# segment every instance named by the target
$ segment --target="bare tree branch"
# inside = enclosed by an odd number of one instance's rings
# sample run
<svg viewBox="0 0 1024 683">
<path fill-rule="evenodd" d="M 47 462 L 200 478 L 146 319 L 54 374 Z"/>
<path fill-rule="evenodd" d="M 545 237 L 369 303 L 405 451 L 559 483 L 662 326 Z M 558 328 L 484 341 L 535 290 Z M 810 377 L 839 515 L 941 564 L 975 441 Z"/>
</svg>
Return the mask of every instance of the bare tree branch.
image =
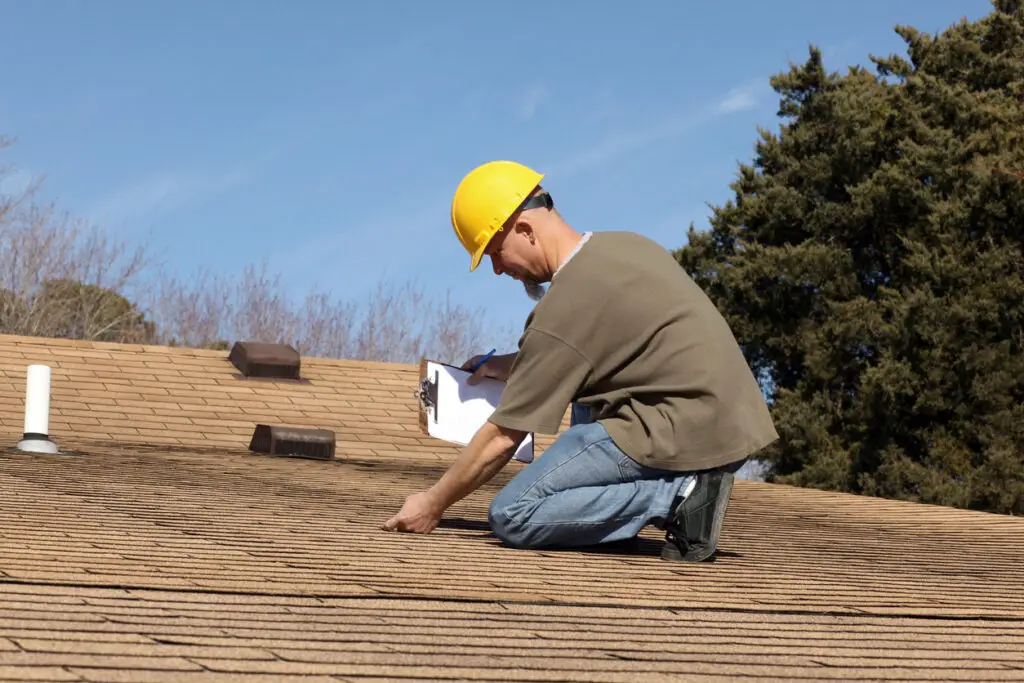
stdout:
<svg viewBox="0 0 1024 683">
<path fill-rule="evenodd" d="M 96 227 L 89 227 L 56 210 L 52 204 L 42 206 L 35 201 L 35 184 L 15 196 L 0 196 L 0 333 L 223 349 L 239 339 L 292 344 L 302 355 L 413 363 L 425 356 L 456 364 L 487 347 L 512 345 L 517 338 L 510 329 L 485 332 L 485 311 L 467 309 L 446 295 L 440 300 L 431 299 L 415 281 L 399 285 L 381 281 L 363 301 L 347 300 L 313 289 L 297 301 L 290 300 L 280 274 L 271 272 L 266 261 L 247 268 L 234 280 L 202 270 L 185 279 L 162 268 L 152 271 L 150 260 L 141 248 L 133 250 Z M 0 150 L 10 144 L 0 137 Z"/>
<path fill-rule="evenodd" d="M 279 274 L 270 274 L 265 263 L 258 267 L 248 267 L 233 284 L 203 271 L 184 282 L 174 275 L 164 275 L 146 303 L 158 327 L 158 343 L 195 347 L 226 348 L 233 340 L 253 340 L 292 344 L 302 355 L 375 361 L 416 362 L 423 356 L 460 363 L 487 345 L 512 344 L 516 338 L 510 330 L 500 331 L 491 338 L 486 337 L 483 311 L 473 311 L 452 302 L 449 295 L 441 301 L 430 300 L 415 282 L 398 285 L 380 281 L 364 302 L 336 299 L 313 288 L 301 301 L 293 302 L 287 297 Z"/>
</svg>

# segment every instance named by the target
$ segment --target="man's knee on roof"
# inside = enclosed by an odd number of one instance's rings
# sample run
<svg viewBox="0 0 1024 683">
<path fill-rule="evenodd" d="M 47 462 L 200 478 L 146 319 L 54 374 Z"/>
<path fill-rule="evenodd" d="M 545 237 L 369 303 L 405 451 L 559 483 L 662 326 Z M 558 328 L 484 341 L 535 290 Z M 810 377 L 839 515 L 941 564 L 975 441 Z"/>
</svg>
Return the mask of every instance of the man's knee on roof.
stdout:
<svg viewBox="0 0 1024 683">
<path fill-rule="evenodd" d="M 493 499 L 489 508 L 488 517 L 489 524 L 492 531 L 498 539 L 508 546 L 519 548 L 530 548 L 530 539 L 528 538 L 526 520 L 522 513 L 517 511 L 523 510 L 523 506 L 514 504 L 510 501 L 505 501 L 500 494 Z"/>
</svg>

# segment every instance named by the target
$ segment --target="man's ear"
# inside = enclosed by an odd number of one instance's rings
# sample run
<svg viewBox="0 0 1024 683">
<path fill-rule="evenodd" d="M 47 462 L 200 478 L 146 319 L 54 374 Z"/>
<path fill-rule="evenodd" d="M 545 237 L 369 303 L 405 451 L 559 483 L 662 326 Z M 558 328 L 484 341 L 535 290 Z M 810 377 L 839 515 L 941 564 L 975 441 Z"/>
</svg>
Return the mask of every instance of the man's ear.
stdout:
<svg viewBox="0 0 1024 683">
<path fill-rule="evenodd" d="M 519 217 L 515 222 L 514 229 L 515 231 L 528 239 L 531 244 L 535 244 L 536 238 L 534 227 L 527 217 Z"/>
</svg>

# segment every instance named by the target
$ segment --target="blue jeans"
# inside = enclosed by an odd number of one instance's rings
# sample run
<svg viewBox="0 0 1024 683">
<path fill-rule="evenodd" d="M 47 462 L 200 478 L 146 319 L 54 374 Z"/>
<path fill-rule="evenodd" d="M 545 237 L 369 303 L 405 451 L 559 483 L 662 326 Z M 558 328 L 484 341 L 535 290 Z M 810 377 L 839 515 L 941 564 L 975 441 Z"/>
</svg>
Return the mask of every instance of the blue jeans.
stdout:
<svg viewBox="0 0 1024 683">
<path fill-rule="evenodd" d="M 489 511 L 489 521 L 492 531 L 505 545 L 520 548 L 587 546 L 633 538 L 649 523 L 663 524 L 669 513 L 674 497 L 696 475 L 646 467 L 631 459 L 616 446 L 601 424 L 590 421 L 581 407 L 573 406 L 572 426 L 555 440 L 542 456 L 523 468 L 492 501 Z"/>
</svg>

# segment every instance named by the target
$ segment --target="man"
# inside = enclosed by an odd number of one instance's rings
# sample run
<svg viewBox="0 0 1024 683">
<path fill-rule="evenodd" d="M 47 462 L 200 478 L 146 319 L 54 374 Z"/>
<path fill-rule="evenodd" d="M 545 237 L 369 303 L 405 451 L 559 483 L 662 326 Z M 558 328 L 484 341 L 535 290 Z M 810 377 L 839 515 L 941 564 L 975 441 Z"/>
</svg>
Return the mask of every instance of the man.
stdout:
<svg viewBox="0 0 1024 683">
<path fill-rule="evenodd" d="M 488 255 L 495 273 L 519 279 L 538 302 L 528 318 L 516 353 L 492 357 L 473 376 L 508 380 L 498 408 L 439 481 L 428 490 L 409 496 L 401 510 L 383 525 L 383 529 L 431 533 L 447 508 L 485 483 L 506 464 L 527 432 L 556 434 L 567 409 L 572 408 L 571 426 L 536 460 L 522 469 L 492 501 L 488 517 L 493 532 L 507 545 L 519 548 L 584 546 L 630 539 L 648 524 L 665 531 L 664 560 L 701 561 L 714 555 L 736 472 L 747 458 L 778 438 L 762 394 L 725 320 L 667 251 L 649 239 L 630 232 L 577 233 L 559 214 L 550 195 L 540 185 L 543 175 L 517 163 L 498 160 L 473 169 L 460 183 L 452 200 L 451 219 L 456 234 L 471 257 L 471 272 Z"/>
</svg>

